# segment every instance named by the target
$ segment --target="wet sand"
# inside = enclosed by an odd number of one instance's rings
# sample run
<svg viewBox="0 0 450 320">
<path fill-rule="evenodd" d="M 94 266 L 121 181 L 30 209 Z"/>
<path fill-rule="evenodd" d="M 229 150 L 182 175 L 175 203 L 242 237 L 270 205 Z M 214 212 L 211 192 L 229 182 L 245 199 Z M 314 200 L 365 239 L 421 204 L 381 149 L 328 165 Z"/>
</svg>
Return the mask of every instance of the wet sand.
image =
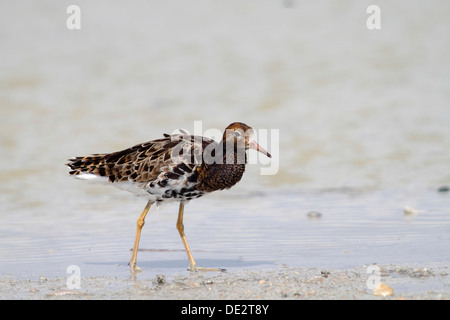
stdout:
<svg viewBox="0 0 450 320">
<path fill-rule="evenodd" d="M 79 289 L 68 289 L 67 279 L 62 277 L 48 278 L 41 276 L 39 278 L 19 280 L 5 276 L 0 277 L 0 299 L 41 299 L 45 300 L 74 299 L 90 300 L 103 299 L 148 299 L 181 300 L 253 300 L 257 299 L 270 300 L 313 299 L 395 299 L 450 299 L 449 269 L 446 265 L 432 264 L 427 266 L 421 265 L 376 265 L 380 271 L 380 281 L 393 288 L 393 294 L 385 296 L 375 294 L 368 286 L 369 277 L 374 273 L 367 273 L 367 266 L 343 270 L 336 269 L 292 268 L 281 266 L 277 269 L 253 271 L 195 273 L 183 272 L 173 276 L 158 275 L 152 279 L 139 280 L 139 278 L 119 279 L 115 277 L 92 277 L 82 278 Z"/>
</svg>

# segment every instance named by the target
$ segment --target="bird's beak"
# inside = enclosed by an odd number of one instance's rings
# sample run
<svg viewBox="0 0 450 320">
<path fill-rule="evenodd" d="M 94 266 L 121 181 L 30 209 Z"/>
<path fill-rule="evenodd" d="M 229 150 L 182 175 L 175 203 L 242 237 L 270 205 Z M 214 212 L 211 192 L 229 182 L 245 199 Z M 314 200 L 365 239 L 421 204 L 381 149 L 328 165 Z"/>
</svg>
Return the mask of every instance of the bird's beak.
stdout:
<svg viewBox="0 0 450 320">
<path fill-rule="evenodd" d="M 272 157 L 267 151 L 260 146 L 258 144 L 254 139 L 251 139 L 249 142 L 249 148 L 254 149 L 264 154 L 265 155 L 270 158 Z"/>
</svg>

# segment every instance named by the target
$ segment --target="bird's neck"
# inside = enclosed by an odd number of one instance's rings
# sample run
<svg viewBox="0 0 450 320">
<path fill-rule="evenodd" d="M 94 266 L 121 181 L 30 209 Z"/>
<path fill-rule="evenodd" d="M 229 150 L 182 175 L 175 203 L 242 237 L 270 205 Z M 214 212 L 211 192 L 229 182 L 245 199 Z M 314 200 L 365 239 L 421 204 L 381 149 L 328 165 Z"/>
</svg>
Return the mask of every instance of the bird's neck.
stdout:
<svg viewBox="0 0 450 320">
<path fill-rule="evenodd" d="M 241 164 L 245 166 L 247 162 L 247 157 L 245 148 L 243 146 L 239 146 L 237 143 L 233 144 L 227 144 L 222 141 L 224 140 L 222 140 L 219 145 L 219 149 L 221 149 L 222 150 L 223 164 Z"/>
<path fill-rule="evenodd" d="M 228 151 L 226 146 L 221 143 L 220 147 L 222 147 L 223 153 L 223 163 L 217 162 L 210 164 L 204 164 L 200 176 L 202 189 L 209 192 L 230 188 L 240 181 L 245 170 L 246 158 L 246 154 L 245 149 L 233 148 L 228 147 Z"/>
</svg>

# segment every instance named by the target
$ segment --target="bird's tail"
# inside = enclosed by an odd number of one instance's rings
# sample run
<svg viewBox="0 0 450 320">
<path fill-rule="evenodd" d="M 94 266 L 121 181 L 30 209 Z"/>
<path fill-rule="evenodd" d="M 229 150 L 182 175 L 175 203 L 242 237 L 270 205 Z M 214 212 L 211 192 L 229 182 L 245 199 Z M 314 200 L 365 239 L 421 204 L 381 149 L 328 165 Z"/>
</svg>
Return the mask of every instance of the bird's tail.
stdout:
<svg viewBox="0 0 450 320">
<path fill-rule="evenodd" d="M 105 154 L 93 154 L 93 155 L 82 157 L 76 157 L 68 159 L 69 162 L 65 164 L 70 168 L 69 174 L 83 179 L 90 179 L 98 177 L 107 177 L 111 175 L 111 168 L 109 167 L 105 158 Z"/>
</svg>

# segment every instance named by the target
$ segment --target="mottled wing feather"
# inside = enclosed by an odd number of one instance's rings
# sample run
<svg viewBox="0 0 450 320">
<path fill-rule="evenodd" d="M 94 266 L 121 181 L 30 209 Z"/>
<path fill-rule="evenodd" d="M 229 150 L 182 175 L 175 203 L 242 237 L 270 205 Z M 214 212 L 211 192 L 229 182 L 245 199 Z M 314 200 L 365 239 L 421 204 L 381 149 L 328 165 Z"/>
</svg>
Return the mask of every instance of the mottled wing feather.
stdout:
<svg viewBox="0 0 450 320">
<path fill-rule="evenodd" d="M 163 184 L 164 179 L 176 179 L 180 176 L 193 171 L 196 163 L 201 163 L 202 150 L 205 146 L 217 142 L 203 137 L 183 135 L 169 135 L 165 134 L 163 138 L 143 143 L 121 151 L 105 154 L 95 154 L 84 157 L 77 157 L 70 159 L 68 165 L 71 169 L 70 174 L 75 175 L 86 173 L 108 178 L 110 182 L 115 182 L 130 181 L 140 183 L 149 183 L 157 181 Z"/>
<path fill-rule="evenodd" d="M 138 177 L 138 173 L 145 167 L 141 164 L 150 157 L 155 160 L 160 156 L 154 154 L 159 150 L 165 151 L 164 146 L 168 139 L 159 139 L 152 141 L 146 142 L 121 151 L 105 154 L 94 154 L 89 156 L 72 158 L 67 165 L 73 170 L 68 173 L 75 175 L 79 175 L 85 173 L 90 173 L 99 176 L 108 178 L 112 182 L 117 182 L 131 180 L 135 181 Z M 148 179 L 158 175 L 152 172 L 155 168 L 158 161 L 154 161 L 153 167 L 146 167 L 147 170 L 146 175 Z"/>
</svg>

